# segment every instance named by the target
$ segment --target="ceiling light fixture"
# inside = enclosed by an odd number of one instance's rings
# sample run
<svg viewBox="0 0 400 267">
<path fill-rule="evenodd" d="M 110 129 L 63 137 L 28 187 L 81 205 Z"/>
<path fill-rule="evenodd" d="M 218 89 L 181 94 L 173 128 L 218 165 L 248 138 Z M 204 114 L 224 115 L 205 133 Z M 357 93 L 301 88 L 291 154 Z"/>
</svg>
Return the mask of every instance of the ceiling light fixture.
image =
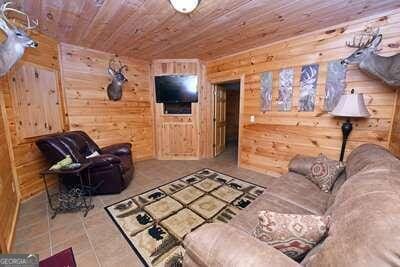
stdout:
<svg viewBox="0 0 400 267">
<path fill-rule="evenodd" d="M 174 9 L 179 12 L 186 14 L 193 12 L 198 6 L 200 2 L 200 0 L 170 0 L 170 2 Z"/>
</svg>

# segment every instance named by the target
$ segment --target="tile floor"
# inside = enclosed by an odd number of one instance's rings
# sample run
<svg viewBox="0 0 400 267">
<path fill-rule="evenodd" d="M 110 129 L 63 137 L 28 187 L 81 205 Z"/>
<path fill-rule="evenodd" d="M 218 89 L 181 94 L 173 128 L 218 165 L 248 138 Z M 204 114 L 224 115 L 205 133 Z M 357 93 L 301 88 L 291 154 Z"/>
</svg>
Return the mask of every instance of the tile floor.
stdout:
<svg viewBox="0 0 400 267">
<path fill-rule="evenodd" d="M 51 219 L 46 197 L 44 193 L 34 197 L 22 203 L 18 220 L 13 252 L 18 253 L 38 253 L 41 259 L 45 258 L 67 248 L 72 246 L 78 267 L 105 266 L 143 266 L 139 259 L 104 210 L 105 206 L 148 190 L 203 168 L 210 168 L 256 183 L 261 180 L 274 179 L 273 177 L 242 169 L 236 167 L 236 150 L 231 147 L 215 159 L 195 161 L 164 161 L 152 160 L 137 162 L 135 176 L 129 187 L 120 194 L 99 196 L 94 197 L 95 208 L 90 211 L 87 217 L 83 217 L 81 213 L 69 213 L 57 215 L 55 219 Z"/>
</svg>

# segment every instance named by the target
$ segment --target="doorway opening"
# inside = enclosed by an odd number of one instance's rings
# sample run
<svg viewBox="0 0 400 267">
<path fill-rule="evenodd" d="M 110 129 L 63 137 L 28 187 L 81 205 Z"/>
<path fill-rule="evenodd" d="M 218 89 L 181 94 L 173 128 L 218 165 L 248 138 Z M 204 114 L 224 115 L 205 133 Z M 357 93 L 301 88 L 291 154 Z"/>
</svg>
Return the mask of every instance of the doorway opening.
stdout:
<svg viewBox="0 0 400 267">
<path fill-rule="evenodd" d="M 215 84 L 213 85 L 214 93 L 214 106 L 213 110 L 214 130 L 214 157 L 221 156 L 228 157 L 236 162 L 238 161 L 239 129 L 240 107 L 240 94 L 241 80 L 234 80 Z"/>
</svg>

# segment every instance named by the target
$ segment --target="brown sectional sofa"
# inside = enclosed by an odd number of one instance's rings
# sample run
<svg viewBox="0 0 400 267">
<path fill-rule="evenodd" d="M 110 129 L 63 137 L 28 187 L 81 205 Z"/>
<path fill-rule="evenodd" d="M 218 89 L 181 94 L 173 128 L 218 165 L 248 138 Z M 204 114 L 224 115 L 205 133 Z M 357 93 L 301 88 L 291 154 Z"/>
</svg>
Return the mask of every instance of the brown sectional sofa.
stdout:
<svg viewBox="0 0 400 267">
<path fill-rule="evenodd" d="M 184 259 L 184 266 L 319 266 L 400 266 L 400 161 L 384 148 L 375 145 L 367 144 L 359 147 L 350 154 L 346 163 L 346 170 L 336 182 L 331 193 L 324 193 L 314 184 L 301 175 L 293 172 L 286 173 L 271 184 L 263 184 L 268 188 L 260 197 L 227 224 L 218 223 L 208 224 L 189 234 L 185 239 L 184 244 L 186 248 Z M 279 251 L 252 236 L 254 228 L 258 221 L 258 213 L 261 209 L 285 213 L 310 214 L 330 214 L 332 222 L 327 237 L 307 254 L 301 263 L 296 262 Z"/>
</svg>

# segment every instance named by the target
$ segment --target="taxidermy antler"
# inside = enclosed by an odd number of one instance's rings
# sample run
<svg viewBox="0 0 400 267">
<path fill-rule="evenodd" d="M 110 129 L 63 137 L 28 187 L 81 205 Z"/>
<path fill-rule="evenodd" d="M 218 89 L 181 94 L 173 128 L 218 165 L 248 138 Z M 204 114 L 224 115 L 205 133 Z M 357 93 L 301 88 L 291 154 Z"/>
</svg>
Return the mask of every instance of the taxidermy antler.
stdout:
<svg viewBox="0 0 400 267">
<path fill-rule="evenodd" d="M 346 46 L 354 48 L 359 48 L 354 53 L 342 61 L 342 64 L 358 64 L 361 70 L 365 71 L 383 80 L 387 84 L 391 86 L 400 86 L 400 53 L 389 57 L 380 56 L 376 54 L 378 46 L 382 40 L 382 34 L 379 34 L 379 28 L 374 31 L 370 28 L 368 28 L 358 37 L 356 35 L 351 43 L 346 42 Z"/>
<path fill-rule="evenodd" d="M 34 48 L 38 46 L 38 43 L 30 38 L 25 32 L 34 28 L 38 25 L 38 20 L 30 20 L 29 16 L 25 13 L 19 10 L 8 7 L 13 3 L 9 2 L 5 2 L 0 8 L 0 28 L 5 34 L 7 38 L 4 42 L 0 44 L 0 76 L 5 75 L 11 68 L 24 54 L 25 48 L 30 47 Z M 14 19 L 14 23 L 10 23 L 6 15 L 7 12 L 14 12 L 22 15 L 26 18 L 27 24 L 26 26 L 16 27 Z"/>
<path fill-rule="evenodd" d="M 115 58 L 112 58 L 109 62 L 108 72 L 112 77 L 112 82 L 108 85 L 107 89 L 107 93 L 110 100 L 117 101 L 121 99 L 122 95 L 122 87 L 124 83 L 128 81 L 124 75 L 123 70 L 128 70 L 127 65 L 122 65 L 120 61 L 118 61 L 118 65 L 117 69 L 114 65 L 116 64 Z"/>
</svg>

